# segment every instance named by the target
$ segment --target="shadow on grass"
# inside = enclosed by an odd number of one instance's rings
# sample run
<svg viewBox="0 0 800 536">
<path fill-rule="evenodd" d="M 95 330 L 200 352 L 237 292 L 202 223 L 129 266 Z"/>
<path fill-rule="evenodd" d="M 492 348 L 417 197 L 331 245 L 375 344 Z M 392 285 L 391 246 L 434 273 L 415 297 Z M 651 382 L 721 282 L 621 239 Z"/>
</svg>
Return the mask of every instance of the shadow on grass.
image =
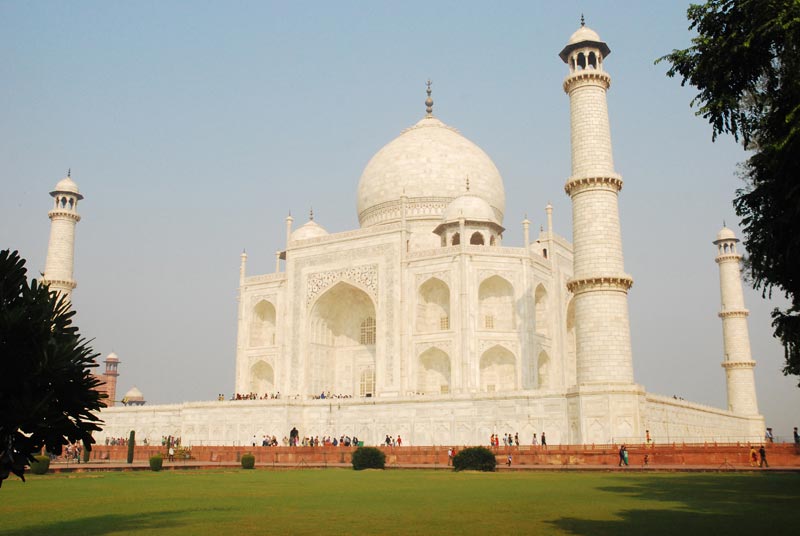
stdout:
<svg viewBox="0 0 800 536">
<path fill-rule="evenodd" d="M 645 477 L 631 479 L 629 485 L 597 488 L 599 492 L 620 495 L 620 502 L 629 503 L 630 499 L 648 501 L 647 508 L 637 509 L 633 508 L 620 510 L 614 513 L 619 519 L 609 520 L 587 519 L 564 517 L 547 522 L 564 532 L 577 535 L 632 534 L 660 535 L 727 534 L 759 534 L 767 527 L 772 534 L 785 534 L 791 532 L 796 520 L 796 505 L 800 495 L 800 475 L 708 475 Z M 663 503 L 663 507 L 652 507 L 652 501 Z"/>
<path fill-rule="evenodd" d="M 8 531 L 0 529 L 0 536 L 38 536 L 51 534 L 66 535 L 100 535 L 114 533 L 122 534 L 145 530 L 169 529 L 184 526 L 191 525 L 195 523 L 191 516 L 196 511 L 188 510 L 173 510 L 175 511 L 151 512 L 128 514 L 108 514 L 40 524 L 25 528 Z"/>
</svg>

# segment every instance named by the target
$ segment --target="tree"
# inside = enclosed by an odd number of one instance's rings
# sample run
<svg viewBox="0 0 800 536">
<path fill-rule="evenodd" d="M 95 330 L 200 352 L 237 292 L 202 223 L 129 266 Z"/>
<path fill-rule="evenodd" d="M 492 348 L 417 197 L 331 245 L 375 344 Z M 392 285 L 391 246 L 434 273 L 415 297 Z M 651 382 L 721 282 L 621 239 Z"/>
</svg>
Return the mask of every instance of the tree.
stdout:
<svg viewBox="0 0 800 536">
<path fill-rule="evenodd" d="M 100 393 L 95 389 L 102 383 L 89 372 L 97 356 L 71 323 L 74 313 L 68 301 L 34 279 L 28 284 L 25 262 L 16 251 L 2 250 L 0 254 L 0 376 L 2 383 L 0 390 L 0 485 L 12 472 L 24 480 L 24 466 L 33 460 L 32 455 L 44 448 L 58 455 L 67 442 L 82 441 L 87 449 L 91 449 L 93 431 L 99 430 L 100 419 L 92 413 L 103 406 Z"/>
<path fill-rule="evenodd" d="M 762 295 L 772 295 L 773 290 L 783 293 L 790 302 L 785 310 L 776 307 L 772 313 L 774 333 L 784 346 L 786 362 L 783 374 L 800 375 L 800 2 L 796 0 L 710 0 L 701 5 L 691 5 L 688 10 L 689 28 L 698 32 L 689 48 L 674 51 L 658 60 L 672 63 L 666 75 L 682 77 L 682 86 L 688 83 L 700 91 L 690 103 L 712 125 L 712 140 L 722 133 L 731 134 L 751 155 L 741 166 L 740 174 L 746 185 L 737 190 L 734 205 L 744 231 L 744 245 L 749 253 L 746 266 L 754 288 L 762 290 Z"/>
</svg>

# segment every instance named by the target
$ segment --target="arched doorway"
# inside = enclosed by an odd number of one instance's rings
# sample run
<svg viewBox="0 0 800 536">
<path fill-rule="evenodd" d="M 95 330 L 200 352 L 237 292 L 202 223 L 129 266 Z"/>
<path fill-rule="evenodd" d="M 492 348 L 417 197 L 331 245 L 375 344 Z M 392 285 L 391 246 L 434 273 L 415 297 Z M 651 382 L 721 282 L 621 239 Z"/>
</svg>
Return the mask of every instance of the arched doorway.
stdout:
<svg viewBox="0 0 800 536">
<path fill-rule="evenodd" d="M 364 396 L 373 394 L 377 331 L 374 302 L 364 291 L 348 283 L 339 282 L 324 293 L 313 306 L 309 320 L 310 350 L 306 362 L 307 394 L 318 395 L 323 392 L 338 395 Z"/>
</svg>

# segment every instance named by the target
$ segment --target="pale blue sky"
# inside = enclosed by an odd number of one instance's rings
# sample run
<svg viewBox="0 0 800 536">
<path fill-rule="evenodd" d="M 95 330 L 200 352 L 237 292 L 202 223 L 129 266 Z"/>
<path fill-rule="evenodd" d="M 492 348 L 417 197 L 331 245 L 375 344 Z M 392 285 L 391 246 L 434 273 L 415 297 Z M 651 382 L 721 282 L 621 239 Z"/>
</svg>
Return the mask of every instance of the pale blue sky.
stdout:
<svg viewBox="0 0 800 536">
<path fill-rule="evenodd" d="M 724 219 L 739 233 L 730 200 L 739 186 L 735 165 L 747 155 L 727 137 L 712 143 L 710 127 L 688 107 L 694 92 L 665 77 L 666 65 L 653 65 L 653 59 L 690 42 L 685 3 L 679 1 L 445 2 L 1 2 L 0 15 L 0 247 L 20 250 L 34 275 L 43 269 L 49 230 L 50 189 L 70 168 L 85 197 L 77 233 L 75 305 L 81 330 L 104 355 L 113 350 L 121 356 L 120 392 L 137 385 L 151 403 L 209 399 L 233 389 L 239 253 L 247 248 L 250 275 L 273 270 L 275 250 L 283 248 L 283 220 L 290 209 L 300 225 L 313 204 L 317 222 L 333 233 L 357 227 L 355 195 L 360 174 L 372 154 L 424 114 L 424 80 L 433 78 L 436 115 L 482 147 L 492 157 L 504 178 L 507 197 L 505 244 L 520 245 L 525 213 L 539 228 L 547 201 L 553 202 L 556 232 L 570 238 L 570 202 L 562 188 L 570 169 L 568 100 L 560 86 L 567 69 L 556 56 L 578 25 L 581 13 L 613 50 L 605 65 L 612 77 L 609 102 L 616 166 L 626 183 L 619 199 L 627 270 L 636 279 L 630 297 L 635 377 L 649 391 L 721 407 L 726 405 L 717 273 L 712 242 Z M 750 290 L 746 294 L 761 410 L 778 435 L 790 435 L 800 401 L 795 379 L 781 376 L 783 350 L 771 337 L 769 312 L 774 305 Z"/>
</svg>

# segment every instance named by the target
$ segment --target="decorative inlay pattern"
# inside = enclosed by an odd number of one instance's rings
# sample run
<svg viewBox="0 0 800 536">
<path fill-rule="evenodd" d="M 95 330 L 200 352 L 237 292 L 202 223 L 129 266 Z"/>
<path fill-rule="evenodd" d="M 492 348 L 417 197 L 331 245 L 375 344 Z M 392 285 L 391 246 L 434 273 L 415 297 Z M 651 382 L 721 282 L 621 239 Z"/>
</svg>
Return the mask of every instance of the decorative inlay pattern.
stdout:
<svg viewBox="0 0 800 536">
<path fill-rule="evenodd" d="M 515 340 L 481 339 L 479 342 L 479 354 L 482 355 L 487 350 L 495 346 L 500 346 L 506 349 L 516 356 L 519 355 L 519 342 Z"/>
<path fill-rule="evenodd" d="M 349 281 L 355 283 L 366 291 L 377 302 L 378 286 L 378 268 L 377 264 L 371 264 L 316 273 L 307 275 L 306 296 L 306 305 L 311 304 L 315 298 L 335 283 L 342 281 Z"/>
<path fill-rule="evenodd" d="M 42 278 L 41 281 L 43 284 L 47 284 L 50 286 L 54 286 L 72 289 L 73 291 L 77 286 L 77 282 L 70 280 L 48 279 Z"/>
<path fill-rule="evenodd" d="M 420 273 L 415 275 L 415 288 L 419 288 L 423 283 L 432 278 L 435 278 L 440 280 L 449 286 L 450 286 L 450 271 L 438 271 L 436 272 Z"/>
<path fill-rule="evenodd" d="M 444 352 L 450 356 L 452 355 L 452 342 L 449 340 L 433 340 L 431 341 L 420 342 L 415 344 L 415 356 L 419 356 L 423 353 L 431 348 L 436 348 Z"/>
</svg>

